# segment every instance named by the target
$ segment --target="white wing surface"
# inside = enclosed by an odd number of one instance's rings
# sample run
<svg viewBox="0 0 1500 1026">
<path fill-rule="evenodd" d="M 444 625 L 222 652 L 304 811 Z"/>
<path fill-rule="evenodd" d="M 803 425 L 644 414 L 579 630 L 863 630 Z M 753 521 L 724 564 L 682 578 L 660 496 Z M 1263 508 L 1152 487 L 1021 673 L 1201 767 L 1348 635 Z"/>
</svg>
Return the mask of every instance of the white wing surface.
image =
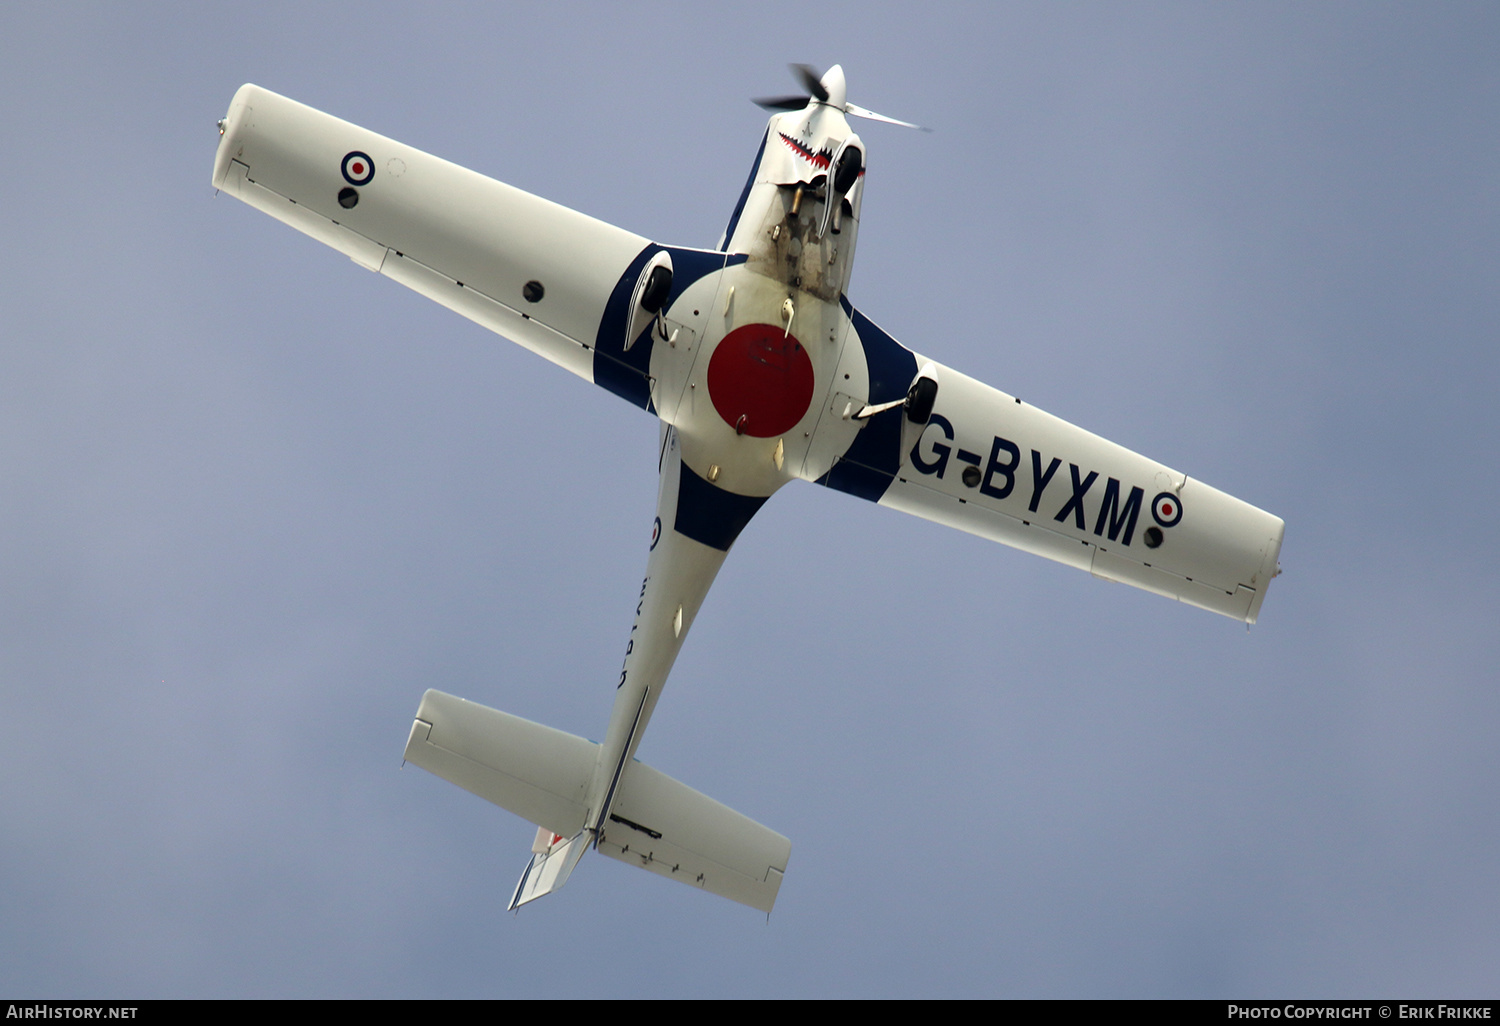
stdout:
<svg viewBox="0 0 1500 1026">
<path fill-rule="evenodd" d="M 350 256 L 356 263 L 381 273 L 592 381 L 596 338 L 612 290 L 648 240 L 389 139 L 249 83 L 238 89 L 224 123 L 213 175 L 213 185 Z"/>
<path fill-rule="evenodd" d="M 858 351 L 846 346 L 846 362 L 863 356 L 871 406 L 902 399 L 921 369 L 939 384 L 930 419 L 913 425 L 900 405 L 870 417 L 841 459 L 818 481 L 898 509 L 1230 617 L 1254 623 L 1277 565 L 1285 525 L 1280 518 L 1038 409 L 955 370 L 931 362 L 905 348 L 851 307 Z"/>
</svg>

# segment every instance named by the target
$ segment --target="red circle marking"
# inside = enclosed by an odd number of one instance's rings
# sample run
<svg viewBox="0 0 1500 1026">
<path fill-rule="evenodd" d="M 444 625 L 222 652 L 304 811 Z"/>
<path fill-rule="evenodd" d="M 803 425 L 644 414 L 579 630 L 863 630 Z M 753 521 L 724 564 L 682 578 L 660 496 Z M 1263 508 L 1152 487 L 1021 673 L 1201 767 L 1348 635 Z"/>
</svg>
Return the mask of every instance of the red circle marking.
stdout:
<svg viewBox="0 0 1500 1026">
<path fill-rule="evenodd" d="M 359 176 L 363 175 L 365 169 L 362 161 L 355 161 L 350 168 L 352 175 Z"/>
<path fill-rule="evenodd" d="M 814 371 L 809 356 L 794 335 L 786 334 L 783 328 L 766 324 L 749 324 L 733 330 L 720 341 L 710 361 L 706 380 L 714 407 L 726 423 L 753 437 L 766 438 L 781 435 L 796 425 L 808 411 L 814 391 Z"/>
<path fill-rule="evenodd" d="M 1162 504 L 1162 516 L 1170 518 L 1173 512 L 1173 508 L 1170 502 Z"/>
</svg>

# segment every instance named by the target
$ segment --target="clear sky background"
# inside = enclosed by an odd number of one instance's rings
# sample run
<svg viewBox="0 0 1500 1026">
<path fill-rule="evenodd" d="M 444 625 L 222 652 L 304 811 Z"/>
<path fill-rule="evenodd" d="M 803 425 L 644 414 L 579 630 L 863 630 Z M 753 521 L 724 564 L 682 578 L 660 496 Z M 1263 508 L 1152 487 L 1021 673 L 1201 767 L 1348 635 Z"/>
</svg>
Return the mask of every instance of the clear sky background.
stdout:
<svg viewBox="0 0 1500 1026">
<path fill-rule="evenodd" d="M 0 993 L 15 996 L 1490 996 L 1500 993 L 1500 547 L 1496 540 L 1500 367 L 1500 9 L 1492 4 L 446 5 L 441 4 L 0 6 L 0 688 Z M 564 890 L 514 916 L 504 913 L 534 828 L 400 760 L 421 691 L 434 686 L 577 734 L 603 735 L 656 502 L 654 419 L 210 188 L 217 120 L 242 81 L 258 84 L 665 243 L 712 246 L 727 221 L 765 122 L 748 97 L 793 92 L 787 61 L 844 65 L 854 103 L 934 127 L 932 135 L 860 123 L 871 161 L 850 300 L 910 347 L 1284 517 L 1283 566 L 1254 629 L 807 484 L 783 489 L 742 535 L 705 606 L 639 753 L 642 759 L 792 838 L 790 867 L 772 918 L 591 854 Z"/>
</svg>

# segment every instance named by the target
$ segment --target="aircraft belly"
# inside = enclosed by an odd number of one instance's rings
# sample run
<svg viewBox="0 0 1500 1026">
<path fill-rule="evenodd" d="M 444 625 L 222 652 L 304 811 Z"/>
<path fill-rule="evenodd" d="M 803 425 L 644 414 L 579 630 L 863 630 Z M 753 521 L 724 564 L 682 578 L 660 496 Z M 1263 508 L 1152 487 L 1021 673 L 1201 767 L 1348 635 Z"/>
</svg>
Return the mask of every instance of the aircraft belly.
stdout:
<svg viewBox="0 0 1500 1026">
<path fill-rule="evenodd" d="M 796 188 L 764 184 L 756 186 L 752 204 L 747 204 L 746 216 L 756 230 L 746 233 L 744 221 L 737 241 L 748 255 L 747 269 L 781 284 L 786 289 L 803 292 L 826 303 L 837 304 L 848 285 L 857 235 L 857 214 L 843 216 L 840 232 L 819 234 L 823 203 L 811 189 L 805 189 L 799 203 Z"/>
<path fill-rule="evenodd" d="M 590 823 L 596 830 L 607 813 L 624 774 L 657 703 L 666 680 L 697 613 L 724 560 L 732 537 L 720 548 L 682 532 L 679 522 L 684 517 L 682 459 L 674 428 L 664 427 L 662 435 L 661 470 L 657 510 L 647 565 L 616 689 L 616 698 L 589 793 Z"/>
<path fill-rule="evenodd" d="M 864 407 L 870 398 L 869 361 L 847 315 L 840 309 L 841 318 L 836 346 L 839 358 L 834 370 L 830 387 L 821 406 L 798 476 L 807 481 L 816 481 L 824 477 L 838 460 L 846 455 L 867 422 L 855 420 L 854 415 Z"/>
<path fill-rule="evenodd" d="M 802 476 L 813 435 L 823 417 L 826 398 L 844 369 L 839 362 L 849 321 L 842 308 L 740 265 L 724 270 L 693 351 L 671 350 L 657 342 L 652 364 L 661 394 L 677 393 L 676 401 L 666 401 L 658 412 L 678 429 L 684 464 L 698 476 L 733 494 L 766 497 L 795 476 Z M 786 318 L 786 301 L 791 301 L 790 325 Z"/>
</svg>

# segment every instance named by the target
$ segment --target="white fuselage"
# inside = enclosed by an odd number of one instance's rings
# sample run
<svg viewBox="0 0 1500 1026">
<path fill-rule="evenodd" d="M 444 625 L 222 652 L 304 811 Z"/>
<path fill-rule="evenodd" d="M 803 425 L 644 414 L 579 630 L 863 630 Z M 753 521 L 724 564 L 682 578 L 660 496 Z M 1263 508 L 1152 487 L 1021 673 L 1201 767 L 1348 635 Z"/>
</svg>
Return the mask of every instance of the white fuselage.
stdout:
<svg viewBox="0 0 1500 1026">
<path fill-rule="evenodd" d="M 862 178 L 838 202 L 842 207 L 837 232 L 823 226 L 828 190 L 828 158 L 851 133 L 842 111 L 817 103 L 806 110 L 771 117 L 757 168 L 724 250 L 733 255 L 730 265 L 693 283 L 665 313 L 669 331 L 680 327 L 676 346 L 658 341 L 652 351 L 653 402 L 662 421 L 677 428 L 685 463 L 699 475 L 738 495 L 768 496 L 792 478 L 817 479 L 846 448 L 859 428 L 840 417 L 836 428 L 825 417 L 832 392 L 864 398 L 862 352 L 855 369 L 840 366 L 852 322 L 840 302 L 849 282 L 858 231 Z M 719 351 L 727 337 L 731 348 Z"/>
<path fill-rule="evenodd" d="M 617 690 L 617 697 L 590 794 L 590 822 L 597 832 L 607 832 L 612 796 L 632 756 L 692 621 L 727 552 L 672 530 L 681 480 L 695 478 L 733 495 L 765 499 L 793 478 L 818 479 L 847 448 L 860 427 L 849 415 L 864 405 L 867 391 L 864 355 L 841 301 L 848 283 L 857 236 L 862 175 L 844 195 L 831 198 L 841 209 L 828 212 L 831 183 L 828 159 L 852 134 L 841 110 L 814 103 L 803 111 L 772 116 L 753 177 L 723 247 L 731 256 L 726 266 L 691 283 L 664 312 L 650 355 L 651 401 L 663 424 L 658 520 Z"/>
</svg>

